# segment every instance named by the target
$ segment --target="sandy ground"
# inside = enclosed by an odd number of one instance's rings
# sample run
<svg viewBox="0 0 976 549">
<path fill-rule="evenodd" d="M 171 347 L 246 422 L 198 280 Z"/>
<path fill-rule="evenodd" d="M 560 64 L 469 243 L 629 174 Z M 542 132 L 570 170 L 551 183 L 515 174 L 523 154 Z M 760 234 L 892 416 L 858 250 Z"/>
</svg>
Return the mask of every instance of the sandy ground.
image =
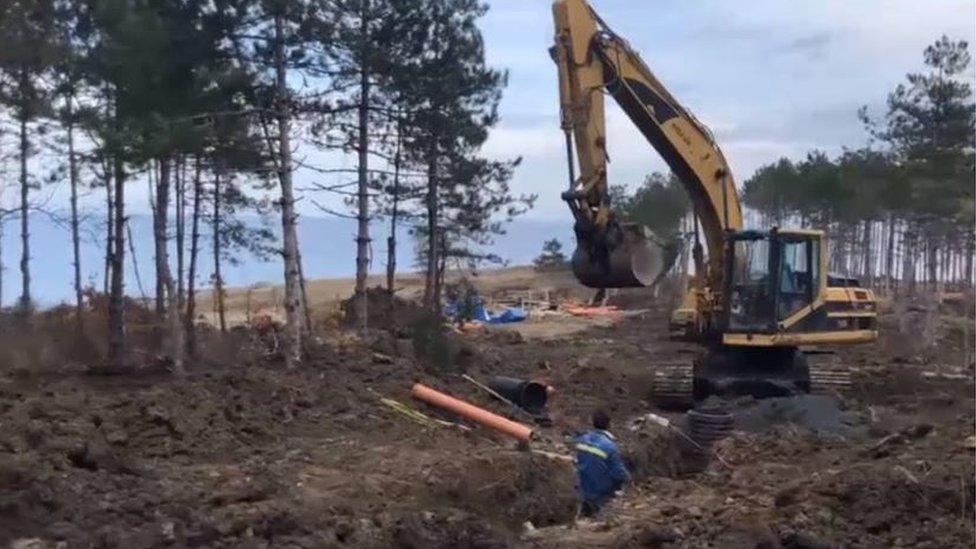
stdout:
<svg viewBox="0 0 976 549">
<path fill-rule="evenodd" d="M 594 292 L 577 284 L 569 271 L 560 271 L 541 274 L 530 267 L 511 267 L 490 270 L 479 273 L 461 272 L 448 273 L 447 284 L 455 283 L 463 277 L 475 284 L 485 296 L 494 296 L 500 299 L 510 295 L 518 295 L 535 300 L 544 300 L 548 296 L 571 297 L 582 300 L 588 299 Z M 283 315 L 283 286 L 260 285 L 256 287 L 227 289 L 225 298 L 226 318 L 229 325 L 244 324 L 249 315 L 272 312 L 275 316 Z M 340 303 L 351 295 L 355 284 L 354 279 L 346 277 L 319 279 L 307 281 L 307 293 L 311 309 L 320 317 L 340 313 Z M 423 292 L 424 282 L 422 276 L 408 273 L 398 275 L 396 285 L 398 297 L 410 300 L 419 299 Z M 199 299 L 202 319 L 216 326 L 216 310 L 215 295 L 210 292 L 201 292 Z M 375 275 L 367 279 L 367 287 L 385 287 L 385 276 Z"/>
<path fill-rule="evenodd" d="M 213 359 L 193 364 L 185 381 L 156 368 L 114 377 L 87 375 L 82 367 L 3 375 L 0 382 L 0 543 L 21 547 L 200 547 L 964 547 L 973 545 L 974 453 L 973 366 L 963 363 L 965 331 L 960 332 L 958 312 L 914 309 L 884 316 L 884 337 L 874 345 L 839 350 L 855 371 L 855 387 L 845 396 L 758 401 L 747 398 L 724 403 L 736 413 L 736 431 L 718 447 L 729 468 L 714 461 L 704 473 L 684 474 L 674 438 L 656 426 L 631 427 L 631 421 L 654 408 L 647 390 L 654 363 L 691 350 L 666 339 L 667 307 L 643 293 L 619 296 L 627 308 L 647 311 L 611 321 L 548 316 L 510 327 L 494 327 L 454 337 L 451 361 L 441 362 L 415 357 L 413 341 L 380 332 L 365 338 L 325 331 L 303 367 L 290 372 L 250 333 L 203 340 Z M 432 416 L 455 420 L 411 399 L 408 389 L 417 380 L 519 420 L 511 411 L 459 377 L 462 372 L 482 380 L 496 374 L 543 379 L 558 389 L 549 407 L 553 425 L 540 427 L 529 450 L 484 429 L 421 424 L 385 406 L 379 397 L 391 398 Z M 568 455 L 567 436 L 585 427 L 586 417 L 596 405 L 608 409 L 635 479 L 612 509 L 596 520 L 577 520 L 572 464 L 555 456 Z M 516 270 L 480 280 L 486 294 L 533 284 L 532 271 Z M 326 304 L 344 287 L 337 280 L 313 283 L 315 302 Z M 926 342 L 915 334 L 922 315 L 931 332 Z"/>
</svg>

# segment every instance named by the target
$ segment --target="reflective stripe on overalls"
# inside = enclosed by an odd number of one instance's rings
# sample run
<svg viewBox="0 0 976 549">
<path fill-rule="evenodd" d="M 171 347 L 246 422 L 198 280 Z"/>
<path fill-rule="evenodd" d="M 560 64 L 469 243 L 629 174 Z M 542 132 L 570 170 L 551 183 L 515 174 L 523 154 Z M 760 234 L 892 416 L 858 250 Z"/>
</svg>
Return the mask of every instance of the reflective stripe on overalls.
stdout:
<svg viewBox="0 0 976 549">
<path fill-rule="evenodd" d="M 576 449 L 580 451 L 587 452 L 591 454 L 595 455 L 603 459 L 607 459 L 609 455 L 605 451 L 597 447 L 588 444 L 582 443 L 576 443 Z"/>
</svg>

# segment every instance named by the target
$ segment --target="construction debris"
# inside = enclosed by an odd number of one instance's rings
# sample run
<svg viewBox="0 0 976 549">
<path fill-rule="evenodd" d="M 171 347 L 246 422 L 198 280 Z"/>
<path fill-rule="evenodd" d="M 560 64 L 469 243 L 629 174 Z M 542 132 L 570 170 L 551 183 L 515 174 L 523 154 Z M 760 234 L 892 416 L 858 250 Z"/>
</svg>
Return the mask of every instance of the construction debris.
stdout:
<svg viewBox="0 0 976 549">
<path fill-rule="evenodd" d="M 467 374 L 462 374 L 461 377 L 488 393 L 492 396 L 509 405 L 515 411 L 522 414 L 531 419 L 535 419 L 533 415 L 518 405 L 497 392 L 493 389 L 479 382 Z"/>
<path fill-rule="evenodd" d="M 427 403 L 455 413 L 465 418 L 524 442 L 530 441 L 533 435 L 533 430 L 524 424 L 518 423 L 456 398 L 450 396 L 419 383 L 415 383 L 411 391 L 414 397 Z"/>
<path fill-rule="evenodd" d="M 532 414 L 538 414 L 542 413 L 546 405 L 549 392 L 547 385 L 536 381 L 526 380 L 503 376 L 495 376 L 489 381 L 488 386 L 496 396 L 521 408 Z"/>
<path fill-rule="evenodd" d="M 393 399 L 381 397 L 379 401 L 396 412 L 418 423 L 427 427 L 454 427 L 463 430 L 470 430 L 469 427 L 456 423 L 430 417 L 423 413 L 400 402 Z"/>
</svg>

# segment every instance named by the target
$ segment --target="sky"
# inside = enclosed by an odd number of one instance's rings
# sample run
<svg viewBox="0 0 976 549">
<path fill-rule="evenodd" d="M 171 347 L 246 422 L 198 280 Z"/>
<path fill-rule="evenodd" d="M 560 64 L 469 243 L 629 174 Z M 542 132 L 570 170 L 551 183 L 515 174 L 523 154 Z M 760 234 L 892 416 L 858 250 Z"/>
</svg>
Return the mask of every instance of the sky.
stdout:
<svg viewBox="0 0 976 549">
<path fill-rule="evenodd" d="M 800 158 L 814 148 L 837 154 L 843 148 L 865 145 L 866 136 L 856 112 L 864 104 L 877 116 L 883 113 L 886 94 L 910 72 L 922 69 L 922 50 L 943 34 L 976 43 L 976 0 L 675 0 L 591 0 L 591 4 L 617 33 L 626 39 L 675 96 L 714 132 L 740 185 L 760 166 L 783 157 Z M 551 221 L 569 216 L 559 194 L 566 186 L 566 159 L 562 133 L 559 128 L 556 71 L 547 51 L 552 42 L 551 3 L 547 0 L 487 0 L 489 11 L 481 20 L 489 66 L 508 71 L 508 83 L 500 107 L 501 122 L 492 130 L 483 152 L 497 159 L 523 158 L 511 184 L 514 194 L 538 194 L 536 206 L 527 216 Z M 666 171 L 666 165 L 608 97 L 607 126 L 610 184 L 638 185 L 650 171 Z M 296 158 L 322 168 L 355 168 L 355 157 L 317 152 L 307 145 L 298 149 Z M 349 181 L 350 174 L 328 176 L 302 168 L 294 176 L 298 188 Z M 129 208 L 135 213 L 149 213 L 147 184 L 131 185 Z M 67 205 L 67 188 L 64 184 L 43 189 L 53 207 Z M 342 195 L 316 195 L 315 201 L 343 211 Z M 81 198 L 85 209 L 103 209 L 102 192 Z M 304 216 L 322 216 L 309 197 L 297 205 Z M 0 198 L 6 207 L 15 203 L 17 190 L 9 184 Z M 15 174 L 16 162 L 5 163 L 6 180 Z M 53 163 L 46 151 L 34 163 Z M 3 148 L 12 148 L 14 135 L 6 135 Z"/>
<path fill-rule="evenodd" d="M 864 104 L 876 115 L 883 114 L 886 93 L 903 80 L 906 73 L 922 69 L 922 50 L 943 34 L 976 43 L 976 3 L 972 0 L 695 0 L 591 0 L 591 4 L 613 30 L 627 40 L 675 97 L 713 131 L 740 184 L 760 166 L 782 157 L 801 158 L 813 148 L 837 154 L 843 148 L 865 145 L 866 137 L 856 112 Z M 513 183 L 514 191 L 540 194 L 532 217 L 551 218 L 569 215 L 558 197 L 566 184 L 566 163 L 563 137 L 559 127 L 555 66 L 546 52 L 552 41 L 550 2 L 543 0 L 489 0 L 490 10 L 482 24 L 490 64 L 509 70 L 509 83 L 500 107 L 501 123 L 492 133 L 485 150 L 495 157 L 524 157 Z M 649 171 L 666 171 L 666 165 L 609 98 L 607 129 L 610 184 L 637 185 Z"/>
</svg>

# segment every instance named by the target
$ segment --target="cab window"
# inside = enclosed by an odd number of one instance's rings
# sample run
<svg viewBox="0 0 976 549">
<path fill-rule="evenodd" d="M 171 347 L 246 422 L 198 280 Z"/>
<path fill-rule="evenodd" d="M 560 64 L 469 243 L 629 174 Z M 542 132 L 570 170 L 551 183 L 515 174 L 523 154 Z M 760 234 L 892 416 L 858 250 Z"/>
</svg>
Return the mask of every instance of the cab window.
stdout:
<svg viewBox="0 0 976 549">
<path fill-rule="evenodd" d="M 729 328 L 733 330 L 760 331 L 770 329 L 773 313 L 772 284 L 774 277 L 770 276 L 770 258 L 771 242 L 768 237 L 745 239 L 735 241 L 733 252 L 730 293 L 729 298 Z"/>
<path fill-rule="evenodd" d="M 814 279 L 812 266 L 814 257 L 812 251 L 812 240 L 793 241 L 783 240 L 780 250 L 778 285 L 777 315 L 780 320 L 785 319 L 800 309 L 811 303 L 813 292 L 813 283 Z"/>
</svg>

